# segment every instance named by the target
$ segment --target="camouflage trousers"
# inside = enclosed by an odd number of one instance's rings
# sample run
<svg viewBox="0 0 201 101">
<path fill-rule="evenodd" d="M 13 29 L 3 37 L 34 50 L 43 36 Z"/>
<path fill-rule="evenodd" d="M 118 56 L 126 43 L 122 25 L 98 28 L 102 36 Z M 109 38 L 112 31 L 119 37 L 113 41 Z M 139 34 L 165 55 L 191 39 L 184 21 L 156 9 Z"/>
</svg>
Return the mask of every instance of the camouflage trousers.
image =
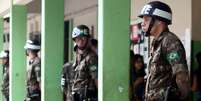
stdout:
<svg viewBox="0 0 201 101">
<path fill-rule="evenodd" d="M 178 90 L 175 88 L 168 87 L 168 88 L 163 89 L 163 88 L 156 90 L 149 91 L 149 93 L 145 95 L 145 101 L 187 101 L 185 100 L 181 100 L 179 94 Z"/>
<path fill-rule="evenodd" d="M 32 87 L 28 86 L 27 91 L 27 98 L 26 96 L 25 101 L 41 101 L 41 91 L 38 89 L 33 89 Z"/>
<path fill-rule="evenodd" d="M 4 95 L 4 100 L 5 99 L 4 101 L 9 101 L 9 95 L 5 95 L 7 96 Z"/>
<path fill-rule="evenodd" d="M 2 90 L 2 94 L 3 94 L 5 100 L 3 101 L 9 101 L 9 93 L 8 89 L 4 89 L 6 90 Z"/>
<path fill-rule="evenodd" d="M 71 93 L 72 98 L 71 96 L 72 100 L 73 101 L 98 101 L 97 94 L 97 92 L 92 90 L 86 90 L 88 91 L 82 90 L 84 91 L 81 90 L 79 91 L 75 91 Z"/>
</svg>

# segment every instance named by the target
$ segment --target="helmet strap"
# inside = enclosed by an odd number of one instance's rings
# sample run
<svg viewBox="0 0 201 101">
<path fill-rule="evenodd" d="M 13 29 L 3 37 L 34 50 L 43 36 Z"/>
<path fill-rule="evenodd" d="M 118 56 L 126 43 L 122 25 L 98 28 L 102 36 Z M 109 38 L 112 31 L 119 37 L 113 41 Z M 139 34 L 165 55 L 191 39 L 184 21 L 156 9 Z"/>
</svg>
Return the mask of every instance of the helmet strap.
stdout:
<svg viewBox="0 0 201 101">
<path fill-rule="evenodd" d="M 150 33 L 155 23 L 156 20 L 153 16 L 152 18 L 148 28 L 147 32 L 143 32 L 146 37 L 150 36 L 151 33 Z"/>
</svg>

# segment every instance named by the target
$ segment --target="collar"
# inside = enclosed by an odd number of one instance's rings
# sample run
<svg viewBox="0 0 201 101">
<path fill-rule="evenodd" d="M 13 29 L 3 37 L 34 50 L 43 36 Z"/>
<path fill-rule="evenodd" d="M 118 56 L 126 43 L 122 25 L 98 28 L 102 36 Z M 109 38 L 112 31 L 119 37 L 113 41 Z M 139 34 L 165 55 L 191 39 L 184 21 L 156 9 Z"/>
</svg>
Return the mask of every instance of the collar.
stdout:
<svg viewBox="0 0 201 101">
<path fill-rule="evenodd" d="M 38 57 L 36 57 L 34 58 L 30 60 L 29 59 L 29 64 L 33 64 Z"/>
<path fill-rule="evenodd" d="M 161 33 L 159 36 L 153 39 L 152 46 L 158 45 L 163 39 L 167 34 L 169 31 L 168 27 L 167 29 L 166 29 L 162 32 Z"/>
</svg>

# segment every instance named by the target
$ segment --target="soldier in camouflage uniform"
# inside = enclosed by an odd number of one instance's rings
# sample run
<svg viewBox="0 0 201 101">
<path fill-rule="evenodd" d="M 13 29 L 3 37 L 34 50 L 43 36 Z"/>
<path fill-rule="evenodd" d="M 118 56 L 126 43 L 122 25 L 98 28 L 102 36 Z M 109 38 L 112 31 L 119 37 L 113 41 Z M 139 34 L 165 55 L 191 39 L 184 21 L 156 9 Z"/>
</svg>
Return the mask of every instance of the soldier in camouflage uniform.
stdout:
<svg viewBox="0 0 201 101">
<path fill-rule="evenodd" d="M 74 62 L 72 66 L 74 71 L 74 75 L 72 84 L 71 91 L 72 101 L 97 101 L 97 88 L 98 82 L 97 78 L 98 64 L 98 59 L 97 54 L 93 51 L 92 51 L 89 42 L 90 44 L 90 40 L 89 29 L 86 25 L 79 25 L 73 29 L 72 37 L 77 46 L 77 48 L 75 52 L 75 58 Z"/>
<path fill-rule="evenodd" d="M 29 64 L 27 68 L 27 81 L 26 79 L 27 87 L 27 98 L 26 96 L 25 101 L 41 101 L 41 85 L 40 87 L 41 83 L 41 64 L 40 60 L 41 61 L 37 54 L 40 50 L 40 43 L 36 40 L 28 40 L 24 48 L 26 49 L 26 55 L 28 56 Z"/>
<path fill-rule="evenodd" d="M 5 50 L 6 51 L 2 51 L 0 54 L 0 59 L 2 60 L 3 70 L 3 78 L 2 89 L 2 93 L 4 97 L 5 100 L 3 101 L 9 101 L 9 51 Z"/>
<path fill-rule="evenodd" d="M 74 73 L 74 69 L 72 65 L 74 64 L 72 62 L 68 62 L 64 64 L 62 72 L 61 81 L 61 86 L 63 93 L 64 91 L 66 101 L 73 101 L 71 100 L 72 98 L 71 93 L 72 91 L 71 90 L 73 81 Z"/>
<path fill-rule="evenodd" d="M 189 73 L 186 60 L 185 51 L 183 46 L 181 42 L 176 35 L 169 31 L 168 26 L 170 23 L 171 25 L 172 17 L 172 12 L 169 6 L 166 4 L 159 1 L 153 1 L 144 6 L 139 16 L 143 19 L 142 25 L 142 29 L 145 35 L 146 36 L 150 36 L 150 35 L 154 37 L 151 48 L 151 54 L 148 66 L 148 75 L 145 94 L 145 100 L 148 101 L 184 101 L 188 100 L 190 88 L 189 81 L 189 77 L 188 73 Z"/>
<path fill-rule="evenodd" d="M 72 89 L 71 90 L 72 86 L 72 85 L 75 73 L 74 74 L 73 61 L 71 61 L 66 63 L 65 63 L 62 70 L 61 75 L 61 89 L 64 94 L 65 100 L 66 101 L 72 101 L 72 93 L 71 95 Z M 75 53 L 77 49 L 77 45 L 74 45 L 74 51 Z"/>
</svg>

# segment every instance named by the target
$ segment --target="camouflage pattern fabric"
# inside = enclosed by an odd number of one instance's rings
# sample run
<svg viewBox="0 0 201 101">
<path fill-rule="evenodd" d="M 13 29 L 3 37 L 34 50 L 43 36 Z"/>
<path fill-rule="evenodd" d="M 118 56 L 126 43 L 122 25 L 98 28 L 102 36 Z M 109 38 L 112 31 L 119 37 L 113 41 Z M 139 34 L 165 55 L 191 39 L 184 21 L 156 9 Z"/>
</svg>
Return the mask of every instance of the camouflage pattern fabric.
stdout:
<svg viewBox="0 0 201 101">
<path fill-rule="evenodd" d="M 185 50 L 181 42 L 177 37 L 176 35 L 168 31 L 163 31 L 165 32 L 161 33 L 159 37 L 154 39 L 152 43 L 151 53 L 150 60 L 148 64 L 148 77 L 146 87 L 146 91 L 145 96 L 146 101 L 165 101 L 167 98 L 170 92 L 171 92 L 171 96 L 176 96 L 176 94 L 180 92 L 177 91 L 177 87 L 175 79 L 175 75 L 180 72 L 188 72 L 187 62 L 186 61 Z"/>
<path fill-rule="evenodd" d="M 2 90 L 2 94 L 4 95 L 5 101 L 9 101 L 9 66 L 3 66 L 3 77 Z"/>
<path fill-rule="evenodd" d="M 98 58 L 96 54 L 89 48 L 88 48 L 81 54 L 80 55 L 77 51 L 76 53 L 75 60 L 73 65 L 75 73 L 75 74 L 72 86 L 72 92 L 79 93 L 84 99 L 84 97 L 87 98 L 92 97 L 96 99 L 97 99 L 97 89 L 95 84 L 95 80 L 99 79 L 98 78 L 97 74 L 98 70 Z M 92 98 L 91 100 L 93 101 Z"/>
<path fill-rule="evenodd" d="M 29 65 L 27 69 L 27 97 L 31 99 L 31 101 L 41 101 L 40 97 L 41 95 L 40 85 L 41 79 L 41 63 L 40 58 L 37 57 L 33 60 L 29 61 Z"/>
</svg>

